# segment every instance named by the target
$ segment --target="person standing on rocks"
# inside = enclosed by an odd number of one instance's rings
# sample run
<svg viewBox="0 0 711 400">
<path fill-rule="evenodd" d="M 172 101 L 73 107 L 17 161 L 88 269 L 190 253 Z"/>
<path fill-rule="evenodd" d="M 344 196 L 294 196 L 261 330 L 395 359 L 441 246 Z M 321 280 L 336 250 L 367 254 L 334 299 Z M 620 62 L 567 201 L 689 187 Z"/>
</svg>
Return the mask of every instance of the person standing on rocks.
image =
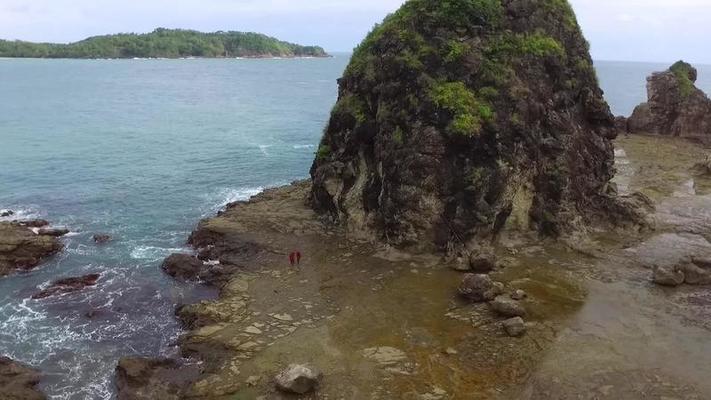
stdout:
<svg viewBox="0 0 711 400">
<path fill-rule="evenodd" d="M 297 265 L 301 266 L 300 265 L 301 256 L 302 256 L 300 251 L 297 250 L 296 253 L 296 261 Z"/>
<path fill-rule="evenodd" d="M 292 251 L 289 255 L 289 259 L 291 267 L 294 267 L 295 263 L 295 261 L 296 253 Z"/>
</svg>

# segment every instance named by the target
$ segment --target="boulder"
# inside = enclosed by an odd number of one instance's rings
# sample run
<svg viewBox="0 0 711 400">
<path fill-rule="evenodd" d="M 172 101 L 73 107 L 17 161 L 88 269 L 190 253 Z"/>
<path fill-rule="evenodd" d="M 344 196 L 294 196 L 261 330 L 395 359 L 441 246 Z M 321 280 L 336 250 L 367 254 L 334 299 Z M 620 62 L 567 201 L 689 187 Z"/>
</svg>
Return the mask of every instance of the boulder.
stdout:
<svg viewBox="0 0 711 400">
<path fill-rule="evenodd" d="M 204 263 L 194 256 L 187 254 L 180 254 L 176 253 L 171 255 L 165 259 L 161 267 L 167 274 L 177 279 L 184 280 L 197 280 L 205 268 Z"/>
<path fill-rule="evenodd" d="M 45 236 L 61 237 L 69 233 L 70 232 L 68 229 L 64 228 L 40 228 L 37 232 L 38 235 Z"/>
<path fill-rule="evenodd" d="M 55 281 L 47 288 L 33 295 L 31 299 L 43 299 L 48 297 L 60 295 L 79 291 L 87 287 L 96 285 L 97 281 L 100 277 L 100 274 L 89 274 L 84 276 L 62 279 Z"/>
<path fill-rule="evenodd" d="M 678 267 L 663 266 L 659 266 L 654 268 L 653 278 L 653 282 L 659 285 L 666 286 L 674 287 L 683 284 L 685 280 L 685 276 L 683 271 Z"/>
<path fill-rule="evenodd" d="M 494 249 L 490 244 L 486 243 L 487 244 L 481 244 L 475 247 L 471 252 L 469 258 L 469 269 L 476 273 L 488 273 L 492 271 L 496 268 L 496 257 Z"/>
<path fill-rule="evenodd" d="M 518 301 L 514 300 L 507 296 L 499 296 L 489 303 L 493 311 L 502 316 L 510 318 L 517 317 L 522 317 L 526 316 L 526 311 L 523 305 Z"/>
<path fill-rule="evenodd" d="M 471 241 L 495 238 L 513 216 L 542 235 L 555 237 L 588 225 L 618 223 L 621 219 L 606 212 L 615 199 L 603 191 L 614 175 L 614 151 L 612 141 L 617 135 L 615 121 L 599 87 L 588 48 L 571 7 L 565 1 L 551 2 L 549 8 L 534 0 L 476 1 L 411 0 L 375 28 L 355 52 L 339 84 L 339 96 L 324 133 L 310 172 L 313 182 L 309 203 L 326 220 L 335 222 L 358 236 L 382 239 L 397 246 L 457 250 Z"/>
<path fill-rule="evenodd" d="M 192 383 L 197 380 L 201 372 L 198 366 L 191 364 L 186 364 L 177 360 L 165 358 L 154 359 L 134 357 L 121 358 L 116 368 L 115 382 L 118 400 L 178 400 L 184 398 Z"/>
<path fill-rule="evenodd" d="M 97 244 L 105 244 L 111 241 L 112 239 L 111 235 L 105 234 L 94 234 L 92 237 L 93 241 Z"/>
<path fill-rule="evenodd" d="M 516 300 L 518 301 L 523 300 L 528 297 L 527 293 L 524 291 L 519 289 L 517 290 L 516 290 L 510 295 L 511 299 Z"/>
<path fill-rule="evenodd" d="M 322 374 L 318 371 L 307 365 L 292 364 L 275 377 L 276 388 L 284 392 L 298 394 L 303 394 L 311 392 L 316 389 L 322 378 Z"/>
<path fill-rule="evenodd" d="M 16 362 L 6 357 L 0 357 L 0 399 L 5 400 L 43 400 L 47 397 L 34 387 L 40 382 L 41 376 L 39 372 L 26 366 Z"/>
<path fill-rule="evenodd" d="M 23 224 L 10 222 L 0 222 L 0 277 L 17 270 L 28 270 L 35 267 L 48 257 L 60 251 L 64 247 L 56 237 L 36 235 L 32 230 Z"/>
<path fill-rule="evenodd" d="M 707 142 L 711 133 L 711 101 L 706 94 L 695 86 L 697 71 L 694 67 L 682 60 L 673 65 L 666 71 L 656 72 L 647 78 L 648 101 L 637 108 L 630 119 L 629 127 L 631 132 L 637 132 L 696 138 Z"/>
<path fill-rule="evenodd" d="M 526 328 L 524 320 L 520 317 L 516 317 L 505 320 L 502 324 L 506 333 L 512 337 L 518 337 L 522 336 L 525 332 Z"/>
<path fill-rule="evenodd" d="M 458 290 L 460 295 L 474 302 L 483 302 L 490 301 L 494 299 L 503 292 L 504 288 L 502 283 L 493 281 L 488 275 L 482 274 L 466 274 L 461 283 Z"/>
</svg>

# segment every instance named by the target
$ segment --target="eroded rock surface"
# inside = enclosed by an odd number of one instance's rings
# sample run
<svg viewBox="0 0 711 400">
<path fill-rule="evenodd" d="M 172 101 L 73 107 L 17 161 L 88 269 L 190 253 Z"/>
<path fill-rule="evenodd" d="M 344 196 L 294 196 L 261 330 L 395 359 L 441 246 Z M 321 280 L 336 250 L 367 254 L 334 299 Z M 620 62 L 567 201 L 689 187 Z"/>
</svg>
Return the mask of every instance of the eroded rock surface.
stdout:
<svg viewBox="0 0 711 400">
<path fill-rule="evenodd" d="M 43 400 L 47 397 L 34 387 L 40 382 L 41 375 L 35 370 L 14 361 L 6 357 L 0 357 L 0 400 Z"/>
<path fill-rule="evenodd" d="M 0 276 L 6 275 L 18 270 L 28 270 L 34 268 L 46 258 L 62 250 L 63 246 L 55 236 L 39 235 L 32 231 L 31 228 L 40 224 L 29 221 L 24 223 L 8 222 L 0 222 Z M 47 225 L 46 221 L 41 221 L 42 226 Z"/>
<path fill-rule="evenodd" d="M 628 126 L 631 133 L 649 133 L 696 138 L 707 141 L 711 131 L 711 101 L 706 94 L 695 86 L 697 78 L 697 71 L 694 67 L 687 63 L 680 61 L 673 65 L 666 71 L 653 73 L 647 80 L 648 101 L 637 107 L 629 120 Z"/>
<path fill-rule="evenodd" d="M 317 387 L 322 377 L 321 373 L 309 365 L 292 364 L 275 377 L 276 386 L 280 390 L 288 393 L 303 394 L 314 391 Z"/>
<path fill-rule="evenodd" d="M 201 370 L 196 365 L 186 365 L 180 361 L 169 359 L 152 359 L 132 357 L 127 357 L 120 360 L 116 370 L 116 384 L 118 396 L 118 400 L 176 400 L 183 399 L 185 394 L 184 390 L 196 379 Z"/>
</svg>

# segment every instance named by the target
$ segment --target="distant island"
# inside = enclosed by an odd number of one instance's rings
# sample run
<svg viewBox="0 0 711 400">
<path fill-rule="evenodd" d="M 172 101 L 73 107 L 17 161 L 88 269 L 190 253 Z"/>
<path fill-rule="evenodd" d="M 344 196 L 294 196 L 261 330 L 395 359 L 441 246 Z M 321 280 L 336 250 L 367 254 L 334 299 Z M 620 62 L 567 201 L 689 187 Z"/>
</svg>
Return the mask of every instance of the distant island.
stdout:
<svg viewBox="0 0 711 400">
<path fill-rule="evenodd" d="M 75 43 L 63 44 L 0 40 L 0 57 L 19 58 L 69 58 L 86 59 L 109 58 L 180 58 L 189 57 L 222 58 L 248 57 L 255 58 L 286 57 L 329 57 L 324 49 L 318 46 L 304 46 L 282 41 L 262 34 L 230 31 L 207 33 L 191 30 L 159 28 L 150 33 L 144 34 L 125 33 L 91 37 Z"/>
</svg>

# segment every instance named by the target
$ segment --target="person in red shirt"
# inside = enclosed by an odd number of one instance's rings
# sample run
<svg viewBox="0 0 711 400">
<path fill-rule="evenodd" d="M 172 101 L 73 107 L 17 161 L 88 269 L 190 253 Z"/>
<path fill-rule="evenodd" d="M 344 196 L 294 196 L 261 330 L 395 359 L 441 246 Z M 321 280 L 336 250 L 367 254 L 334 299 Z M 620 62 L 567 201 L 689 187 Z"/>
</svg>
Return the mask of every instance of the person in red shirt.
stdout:
<svg viewBox="0 0 711 400">
<path fill-rule="evenodd" d="M 295 252 L 291 252 L 289 255 L 290 266 L 291 264 L 292 268 L 295 264 L 295 260 L 296 254 Z"/>
</svg>

